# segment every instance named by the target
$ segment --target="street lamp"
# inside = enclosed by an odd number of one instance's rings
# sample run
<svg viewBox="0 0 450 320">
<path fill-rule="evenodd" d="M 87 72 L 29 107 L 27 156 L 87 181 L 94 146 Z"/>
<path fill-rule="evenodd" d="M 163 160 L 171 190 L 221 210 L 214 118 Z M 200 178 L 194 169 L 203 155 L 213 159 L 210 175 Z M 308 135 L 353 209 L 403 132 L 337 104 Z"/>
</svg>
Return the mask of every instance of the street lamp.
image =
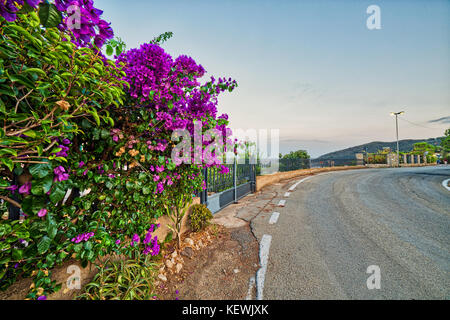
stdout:
<svg viewBox="0 0 450 320">
<path fill-rule="evenodd" d="M 402 111 L 399 111 L 401 112 L 391 112 L 391 116 L 395 116 L 396 120 L 396 130 L 397 148 L 397 155 L 398 167 L 400 163 L 399 152 L 399 145 L 398 128 L 398 116 L 400 115 L 402 115 L 406 112 Z"/>
</svg>

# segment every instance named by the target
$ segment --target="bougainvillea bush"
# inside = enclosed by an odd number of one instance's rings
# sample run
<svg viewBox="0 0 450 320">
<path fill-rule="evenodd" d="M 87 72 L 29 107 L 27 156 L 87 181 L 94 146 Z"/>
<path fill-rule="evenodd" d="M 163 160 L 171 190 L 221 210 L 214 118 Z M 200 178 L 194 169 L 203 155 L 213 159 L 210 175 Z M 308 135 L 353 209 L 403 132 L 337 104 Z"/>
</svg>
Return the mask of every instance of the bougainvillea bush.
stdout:
<svg viewBox="0 0 450 320">
<path fill-rule="evenodd" d="M 116 61 L 107 60 L 98 49 L 101 44 L 113 34 L 98 18 L 102 12 L 93 7 L 92 1 L 79 1 L 86 10 L 81 10 L 86 33 L 78 33 L 64 27 L 66 5 L 75 1 L 55 1 L 55 8 L 59 10 L 61 19 L 48 24 L 44 14 L 48 8 L 38 1 L 14 2 L 17 10 L 10 9 L 11 2 L 0 3 L 0 168 L 0 210 L 10 212 L 0 221 L 0 288 L 6 289 L 20 277 L 33 277 L 35 281 L 27 298 L 42 299 L 59 288 L 51 278 L 51 268 L 67 259 L 76 258 L 84 265 L 108 254 L 124 254 L 130 257 L 159 255 L 160 240 L 153 233 L 158 226 L 155 221 L 158 217 L 180 211 L 204 185 L 200 169 L 205 165 L 173 160 L 172 155 L 176 142 L 170 140 L 174 131 L 182 128 L 193 134 L 194 123 L 202 124 L 202 133 L 213 128 L 229 137 L 227 115 L 217 115 L 217 96 L 224 91 L 232 91 L 237 83 L 229 79 L 211 79 L 205 83 L 199 83 L 206 70 L 189 57 L 183 56 L 174 59 L 160 47 L 156 41 L 121 54 Z M 220 165 L 214 154 L 207 165 Z M 202 152 L 208 145 L 208 141 L 201 141 Z"/>
</svg>

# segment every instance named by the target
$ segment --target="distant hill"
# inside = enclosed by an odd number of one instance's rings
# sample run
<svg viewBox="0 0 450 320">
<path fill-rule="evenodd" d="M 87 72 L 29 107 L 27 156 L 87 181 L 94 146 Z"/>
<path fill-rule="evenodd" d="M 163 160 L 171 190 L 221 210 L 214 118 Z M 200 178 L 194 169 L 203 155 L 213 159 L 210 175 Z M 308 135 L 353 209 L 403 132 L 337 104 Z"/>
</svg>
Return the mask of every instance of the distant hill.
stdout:
<svg viewBox="0 0 450 320">
<path fill-rule="evenodd" d="M 317 159 L 354 159 L 356 153 L 362 153 L 366 151 L 370 153 L 373 153 L 383 149 L 385 147 L 390 147 L 392 151 L 396 151 L 396 141 L 392 142 L 382 142 L 376 141 L 365 144 L 329 153 L 322 155 Z M 399 140 L 399 147 L 400 151 L 407 152 L 412 150 L 415 143 L 422 142 L 426 142 L 433 145 L 439 145 L 443 137 L 434 138 L 415 140 L 411 139 L 403 140 Z"/>
</svg>

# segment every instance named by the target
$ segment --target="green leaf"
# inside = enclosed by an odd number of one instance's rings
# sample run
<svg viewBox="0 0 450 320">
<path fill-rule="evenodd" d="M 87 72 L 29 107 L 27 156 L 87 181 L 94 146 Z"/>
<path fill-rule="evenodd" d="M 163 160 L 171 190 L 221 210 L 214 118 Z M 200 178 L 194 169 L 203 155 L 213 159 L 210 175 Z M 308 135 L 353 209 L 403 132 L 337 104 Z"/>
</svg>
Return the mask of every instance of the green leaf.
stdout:
<svg viewBox="0 0 450 320">
<path fill-rule="evenodd" d="M 23 259 L 23 252 L 24 254 L 23 250 L 15 249 L 13 249 L 12 252 L 12 257 L 14 261 L 18 261 Z"/>
<path fill-rule="evenodd" d="M 1 224 L 0 227 L 0 236 L 2 237 L 10 233 L 12 229 L 11 230 L 11 226 L 7 224 Z"/>
<path fill-rule="evenodd" d="M 16 82 L 25 86 L 30 89 L 34 89 L 35 87 L 33 81 L 22 75 L 9 75 L 9 79 L 13 82 Z"/>
<path fill-rule="evenodd" d="M 50 195 L 50 201 L 55 204 L 62 200 L 64 197 L 66 193 L 66 191 L 59 187 L 59 185 L 56 186 L 56 187 L 52 189 L 52 191 Z"/>
<path fill-rule="evenodd" d="M 7 148 L 2 148 L 4 149 L 0 149 L 0 156 L 2 156 L 6 154 L 9 154 L 14 156 L 17 157 L 17 155 L 18 155 L 16 150 Z"/>
<path fill-rule="evenodd" d="M 49 248 L 51 243 L 51 239 L 49 237 L 45 236 L 39 241 L 38 246 L 37 244 L 39 254 L 42 254 L 48 251 Z"/>
<path fill-rule="evenodd" d="M 14 167 L 14 164 L 11 159 L 3 158 L 1 158 L 0 161 L 6 166 L 11 170 L 9 171 L 13 171 Z"/>
<path fill-rule="evenodd" d="M 58 10 L 54 4 L 44 3 L 40 3 L 39 6 L 39 12 L 38 12 L 41 24 L 45 27 L 47 28 L 56 27 L 61 23 L 62 19 L 62 15 L 60 11 Z"/>
<path fill-rule="evenodd" d="M 34 179 L 32 183 L 31 193 L 34 195 L 43 195 L 48 192 L 51 188 L 53 182 L 51 176 L 47 176 L 46 178 L 39 180 L 35 181 Z"/>
<path fill-rule="evenodd" d="M 48 216 L 49 217 L 48 220 L 47 230 L 48 236 L 52 239 L 54 239 L 57 233 L 57 226 L 54 220 L 52 219 Z"/>
<path fill-rule="evenodd" d="M 146 187 L 143 187 L 142 191 L 144 195 L 147 195 L 151 193 L 151 189 L 149 187 L 145 186 Z"/>
<path fill-rule="evenodd" d="M 23 133 L 24 135 L 29 137 L 32 138 L 36 138 L 36 132 L 33 130 L 29 130 Z"/>
<path fill-rule="evenodd" d="M 111 45 L 107 45 L 106 48 L 106 53 L 109 57 L 110 56 L 113 54 L 113 47 Z"/>
<path fill-rule="evenodd" d="M 23 73 L 37 73 L 42 75 L 45 76 L 47 75 L 42 69 L 38 68 L 29 68 L 25 70 L 24 69 Z"/>
<path fill-rule="evenodd" d="M 48 163 L 44 163 L 46 164 L 38 164 L 32 165 L 29 169 L 30 174 L 34 177 L 43 178 L 47 176 L 52 172 L 52 168 L 50 164 Z"/>
</svg>

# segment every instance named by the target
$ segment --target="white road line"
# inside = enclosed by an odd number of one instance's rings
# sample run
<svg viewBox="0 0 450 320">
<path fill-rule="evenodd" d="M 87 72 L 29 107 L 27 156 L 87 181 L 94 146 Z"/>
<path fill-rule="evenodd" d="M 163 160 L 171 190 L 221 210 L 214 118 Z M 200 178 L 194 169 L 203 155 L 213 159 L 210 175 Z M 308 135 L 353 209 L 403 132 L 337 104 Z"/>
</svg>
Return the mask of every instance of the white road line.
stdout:
<svg viewBox="0 0 450 320">
<path fill-rule="evenodd" d="M 246 298 L 246 300 L 252 300 L 252 292 L 253 288 L 255 285 L 255 276 L 252 276 L 249 281 L 249 285 L 248 292 Z"/>
<path fill-rule="evenodd" d="M 269 224 L 275 224 L 277 221 L 280 215 L 280 213 L 278 212 L 273 212 L 269 221 Z"/>
<path fill-rule="evenodd" d="M 301 183 L 311 178 L 313 176 L 309 176 L 307 177 L 302 179 L 297 182 L 289 188 L 289 191 L 294 191 L 297 186 Z"/>
<path fill-rule="evenodd" d="M 279 207 L 284 207 L 286 203 L 286 200 L 280 200 L 278 204 Z"/>
<path fill-rule="evenodd" d="M 291 193 L 290 192 L 286 192 L 284 195 L 284 197 L 289 197 Z"/>
<path fill-rule="evenodd" d="M 263 300 L 263 293 L 265 277 L 265 274 L 267 270 L 267 266 L 269 254 L 270 244 L 273 236 L 265 234 L 262 238 L 260 244 L 260 252 L 259 252 L 261 268 L 257 271 L 256 276 L 256 300 Z"/>
<path fill-rule="evenodd" d="M 450 179 L 447 179 L 442 182 L 443 187 L 447 189 L 449 191 L 450 191 L 450 187 L 449 185 Z"/>
</svg>

